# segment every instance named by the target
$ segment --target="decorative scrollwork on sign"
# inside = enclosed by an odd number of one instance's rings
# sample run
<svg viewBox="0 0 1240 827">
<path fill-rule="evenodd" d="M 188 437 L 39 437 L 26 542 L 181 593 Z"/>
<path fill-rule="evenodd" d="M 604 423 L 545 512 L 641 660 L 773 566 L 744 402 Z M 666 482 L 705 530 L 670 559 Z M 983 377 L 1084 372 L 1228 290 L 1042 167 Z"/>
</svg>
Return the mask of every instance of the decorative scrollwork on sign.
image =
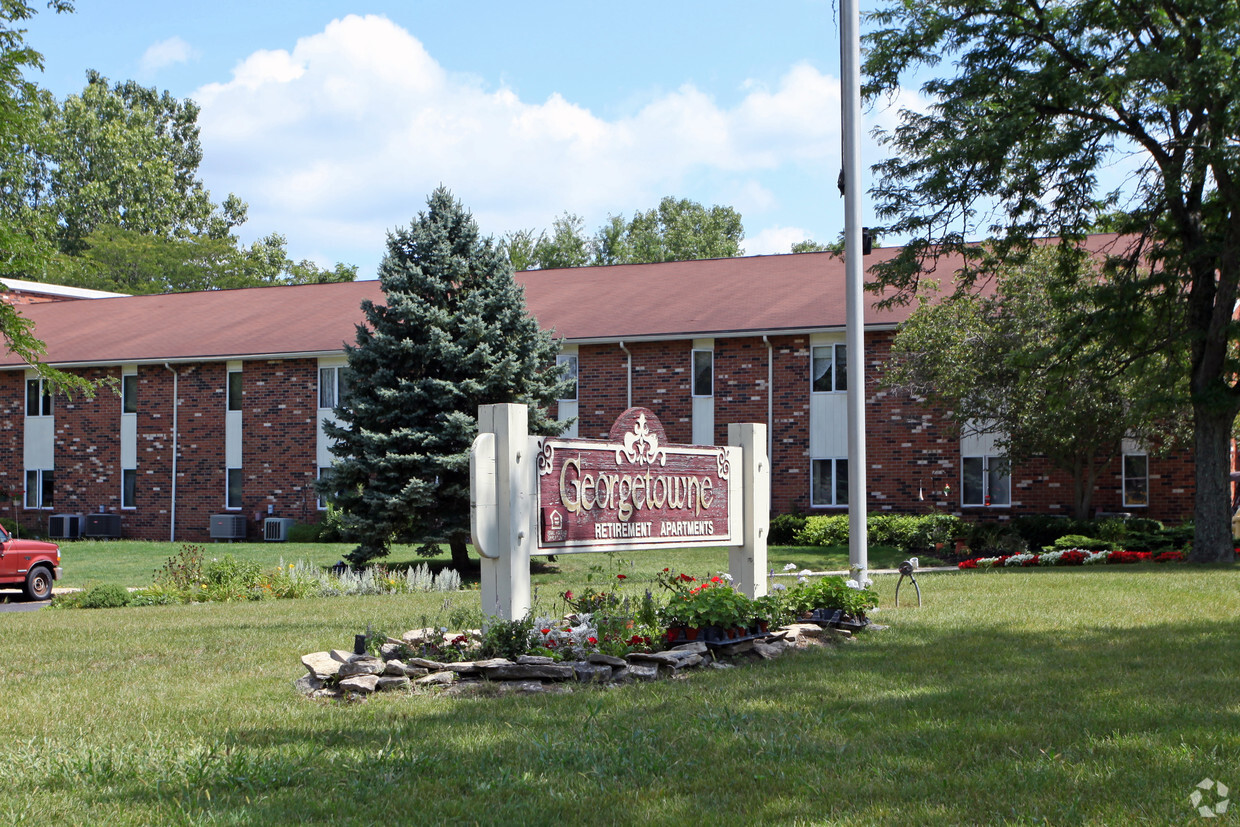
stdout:
<svg viewBox="0 0 1240 827">
<path fill-rule="evenodd" d="M 718 473 L 719 479 L 727 480 L 729 477 L 730 465 L 727 457 L 727 453 L 723 448 L 719 448 L 717 453 Z"/>
<path fill-rule="evenodd" d="M 666 465 L 667 458 L 666 451 L 659 446 L 658 436 L 649 430 L 644 413 L 639 416 L 632 432 L 624 434 L 624 447 L 616 449 L 616 460 L 618 464 L 623 456 L 632 464 L 645 465 L 652 465 L 657 462 L 661 465 Z"/>
<path fill-rule="evenodd" d="M 548 440 L 543 440 L 541 444 L 537 461 L 538 472 L 540 476 L 544 476 L 552 472 L 554 460 L 554 448 Z"/>
</svg>

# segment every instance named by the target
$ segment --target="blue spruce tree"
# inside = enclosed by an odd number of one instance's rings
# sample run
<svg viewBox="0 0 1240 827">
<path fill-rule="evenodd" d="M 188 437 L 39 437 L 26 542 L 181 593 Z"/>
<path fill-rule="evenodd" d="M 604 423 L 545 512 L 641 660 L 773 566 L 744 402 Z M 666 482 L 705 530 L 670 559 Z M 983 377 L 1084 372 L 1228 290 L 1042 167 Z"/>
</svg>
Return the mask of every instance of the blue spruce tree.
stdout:
<svg viewBox="0 0 1240 827">
<path fill-rule="evenodd" d="M 548 406 L 562 395 L 567 385 L 555 363 L 557 344 L 526 311 L 523 291 L 507 259 L 490 239 L 481 239 L 475 220 L 442 186 L 428 198 L 428 208 L 411 225 L 389 234 L 387 254 L 378 270 L 386 304 L 362 303 L 367 323 L 357 326 L 356 345 L 346 346 L 348 383 L 326 429 L 336 461 L 319 482 L 320 491 L 342 511 L 346 535 L 360 544 L 347 557 L 355 567 L 388 554 L 392 543 L 418 543 L 422 554 L 432 556 L 444 542 L 451 547 L 453 565 L 459 569 L 469 565 L 469 448 L 477 432 L 476 414 L 480 404 L 528 403 L 530 433 L 557 434 L 564 425 L 547 417 Z"/>
</svg>

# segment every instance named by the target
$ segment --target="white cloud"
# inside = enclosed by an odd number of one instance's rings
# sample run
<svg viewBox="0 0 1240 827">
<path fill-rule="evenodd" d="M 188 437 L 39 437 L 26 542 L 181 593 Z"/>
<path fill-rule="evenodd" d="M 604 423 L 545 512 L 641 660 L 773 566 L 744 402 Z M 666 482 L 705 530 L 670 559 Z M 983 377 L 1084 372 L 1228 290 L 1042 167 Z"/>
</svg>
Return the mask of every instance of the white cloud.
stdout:
<svg viewBox="0 0 1240 827">
<path fill-rule="evenodd" d="M 277 230 L 289 236 L 291 252 L 323 248 L 334 233 L 344 245 L 369 251 L 352 259 L 367 268 L 381 255 L 386 230 L 408 222 L 424 205 L 429 191 L 444 183 L 472 210 L 487 234 L 526 227 L 544 228 L 565 209 L 582 215 L 592 230 L 610 213 L 630 214 L 669 194 L 738 206 L 747 219 L 779 206 L 779 196 L 757 178 L 773 170 L 836 168 L 839 151 L 839 82 L 806 64 L 794 65 L 773 89 L 749 83 L 739 104 L 727 109 L 690 84 L 648 102 L 629 117 L 607 120 L 555 93 L 543 101 L 523 101 L 509 87 L 487 88 L 481 80 L 447 72 L 412 34 L 381 16 L 349 16 L 283 50 L 256 52 L 237 65 L 230 81 L 203 86 L 193 97 L 202 105 L 203 174 L 218 197 L 231 190 L 250 202 L 250 226 L 258 234 Z M 747 252 L 786 252 L 789 244 L 807 236 L 800 229 L 771 227 L 746 240 Z M 682 189 L 692 179 L 694 192 Z"/>
<path fill-rule="evenodd" d="M 812 233 L 800 227 L 790 227 L 774 226 L 762 229 L 754 235 L 747 237 L 744 244 L 746 254 L 753 255 L 760 255 L 782 253 L 789 253 L 793 244 L 803 241 L 812 237 Z M 826 243 L 821 239 L 814 239 L 822 243 Z"/>
<path fill-rule="evenodd" d="M 147 48 L 140 60 L 140 70 L 145 75 L 150 75 L 161 69 L 174 65 L 188 62 L 199 54 L 187 42 L 177 35 L 154 44 Z"/>
</svg>

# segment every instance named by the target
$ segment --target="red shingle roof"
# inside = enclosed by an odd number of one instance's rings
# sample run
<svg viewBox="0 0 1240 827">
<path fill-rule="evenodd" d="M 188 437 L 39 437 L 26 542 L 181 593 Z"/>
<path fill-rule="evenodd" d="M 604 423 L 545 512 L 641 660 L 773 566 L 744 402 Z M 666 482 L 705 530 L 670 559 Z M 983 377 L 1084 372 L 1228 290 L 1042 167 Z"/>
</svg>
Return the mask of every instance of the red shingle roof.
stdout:
<svg viewBox="0 0 1240 827">
<path fill-rule="evenodd" d="M 633 265 L 520 272 L 528 308 L 541 325 L 570 341 L 705 337 L 844 327 L 845 267 L 841 257 L 826 252 Z M 24 306 L 20 311 L 35 323 L 35 334 L 47 344 L 46 362 L 53 364 L 148 362 L 332 353 L 355 340 L 355 325 L 361 322 L 360 302 L 367 298 L 380 303 L 384 297 L 376 280 L 347 283 L 273 287 L 98 299 Z M 911 305 L 879 312 L 874 306 L 879 297 L 866 293 L 866 325 L 896 325 L 908 316 Z M 899 248 L 879 248 L 866 261 L 867 267 L 892 257 Z M 1094 236 L 1088 245 L 1096 250 L 1115 241 L 1114 236 Z M 959 261 L 949 258 L 939 263 L 939 272 L 953 273 Z M 8 353 L 0 359 L 0 367 L 22 364 Z"/>
</svg>

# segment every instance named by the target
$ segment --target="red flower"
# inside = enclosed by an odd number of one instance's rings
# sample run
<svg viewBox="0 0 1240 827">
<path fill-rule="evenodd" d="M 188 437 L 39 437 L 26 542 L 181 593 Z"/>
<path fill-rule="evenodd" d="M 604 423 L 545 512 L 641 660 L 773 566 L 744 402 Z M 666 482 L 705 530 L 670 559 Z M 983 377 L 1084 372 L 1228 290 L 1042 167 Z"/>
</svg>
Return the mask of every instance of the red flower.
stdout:
<svg viewBox="0 0 1240 827">
<path fill-rule="evenodd" d="M 682 573 L 679 575 L 679 579 L 684 582 L 695 582 L 695 578 L 686 574 Z"/>
<path fill-rule="evenodd" d="M 546 635 L 547 635 L 551 632 L 550 628 L 544 628 L 540 630 L 541 634 Z"/>
<path fill-rule="evenodd" d="M 978 568 L 976 560 L 972 559 L 961 561 L 958 566 L 959 569 L 974 569 Z"/>
<path fill-rule="evenodd" d="M 710 579 L 711 584 L 712 583 L 717 583 L 715 584 L 722 582 L 721 578 L 717 576 L 715 576 Z"/>
<path fill-rule="evenodd" d="M 566 601 L 571 601 L 573 598 L 573 594 L 571 590 L 565 592 L 563 596 Z"/>
<path fill-rule="evenodd" d="M 670 569 L 666 567 L 663 570 L 664 573 L 669 573 Z M 1237 552 L 1240 553 L 1240 549 L 1237 549 Z"/>
<path fill-rule="evenodd" d="M 617 579 L 622 580 L 626 579 L 626 575 L 622 574 L 618 574 L 616 575 Z"/>
<path fill-rule="evenodd" d="M 587 638 L 587 642 L 592 645 L 594 645 L 598 642 L 596 637 L 592 636 L 591 636 Z"/>
</svg>

